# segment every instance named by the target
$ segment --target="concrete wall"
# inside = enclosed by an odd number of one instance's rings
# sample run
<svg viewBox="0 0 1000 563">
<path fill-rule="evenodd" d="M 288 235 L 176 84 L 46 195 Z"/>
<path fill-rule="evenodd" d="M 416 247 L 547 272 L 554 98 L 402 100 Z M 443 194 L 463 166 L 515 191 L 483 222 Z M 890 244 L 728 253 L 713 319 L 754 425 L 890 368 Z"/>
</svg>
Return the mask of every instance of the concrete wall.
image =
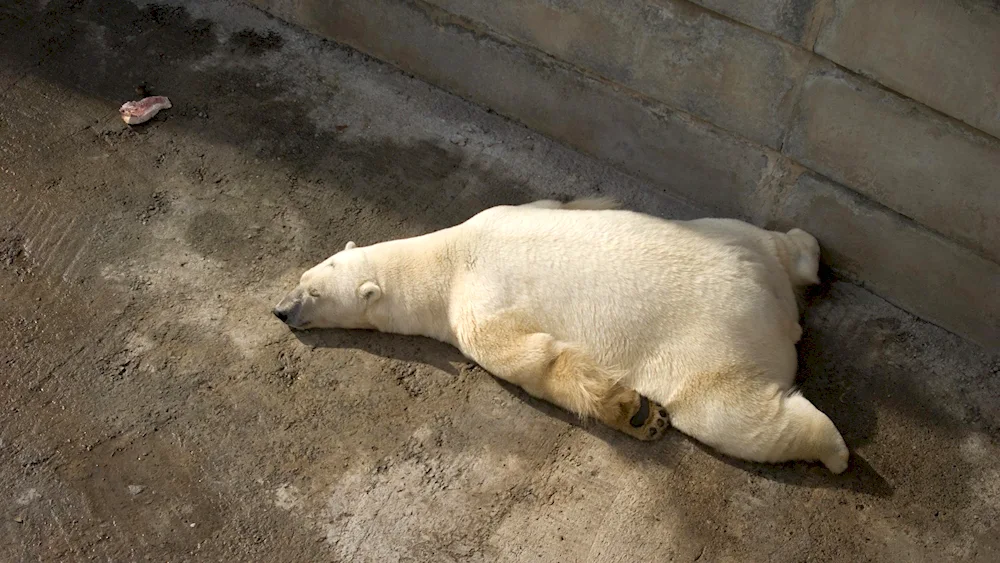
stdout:
<svg viewBox="0 0 1000 563">
<path fill-rule="evenodd" d="M 819 236 L 827 263 L 836 271 L 914 313 L 992 349 L 1000 348 L 1000 62 L 1000 7 L 991 0 L 505 0 L 251 0 L 270 13 L 389 62 L 436 85 L 481 104 L 578 149 L 612 163 L 717 214 L 740 217 L 768 227 L 800 226 Z"/>
</svg>

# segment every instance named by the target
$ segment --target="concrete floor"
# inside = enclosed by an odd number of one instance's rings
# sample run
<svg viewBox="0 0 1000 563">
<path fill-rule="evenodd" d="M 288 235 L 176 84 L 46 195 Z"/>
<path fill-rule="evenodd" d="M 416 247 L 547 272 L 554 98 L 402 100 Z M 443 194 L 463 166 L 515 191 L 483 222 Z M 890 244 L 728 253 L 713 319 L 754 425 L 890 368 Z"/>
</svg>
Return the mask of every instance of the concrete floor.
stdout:
<svg viewBox="0 0 1000 563">
<path fill-rule="evenodd" d="M 692 217 L 699 211 L 505 120 L 348 50 L 306 35 L 243 5 L 219 0 L 152 5 L 113 0 L 0 3 L 0 404 L 0 561 L 322 561 L 1000 561 L 1000 360 L 852 285 L 832 281 L 813 297 L 801 350 L 803 392 L 834 419 L 855 455 L 850 470 L 837 478 L 815 465 L 762 466 L 726 459 L 675 433 L 652 446 L 585 424 L 490 377 L 444 345 L 422 339 L 339 331 L 292 335 L 268 311 L 303 270 L 351 240 L 368 243 L 449 226 L 490 205 L 597 192 L 617 196 L 631 208 L 671 217 Z M 116 113 L 141 81 L 175 104 L 147 125 L 128 128 Z"/>
</svg>

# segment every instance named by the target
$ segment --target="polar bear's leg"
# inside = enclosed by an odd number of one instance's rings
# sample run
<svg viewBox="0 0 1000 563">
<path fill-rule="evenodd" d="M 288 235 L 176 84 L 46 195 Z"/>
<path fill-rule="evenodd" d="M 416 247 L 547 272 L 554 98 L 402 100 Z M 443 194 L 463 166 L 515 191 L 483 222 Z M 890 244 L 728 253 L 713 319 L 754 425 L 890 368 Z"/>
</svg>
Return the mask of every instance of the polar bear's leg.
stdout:
<svg viewBox="0 0 1000 563">
<path fill-rule="evenodd" d="M 668 425 L 667 412 L 659 405 L 616 383 L 619 378 L 615 374 L 599 365 L 588 353 L 576 346 L 558 341 L 550 334 L 526 330 L 527 326 L 517 321 L 518 315 L 504 314 L 478 326 L 476 333 L 462 339 L 461 348 L 464 353 L 494 375 L 521 387 L 532 396 L 548 401 L 582 417 L 593 417 L 611 427 L 642 440 L 652 440 L 663 436 Z"/>
<path fill-rule="evenodd" d="M 725 454 L 749 461 L 776 463 L 788 461 L 820 461 L 833 473 L 842 473 L 848 465 L 849 452 L 840 434 L 830 419 L 799 393 L 781 389 L 777 386 L 727 374 L 714 374 L 697 378 L 673 396 L 668 404 L 672 424 L 679 430 Z"/>
</svg>

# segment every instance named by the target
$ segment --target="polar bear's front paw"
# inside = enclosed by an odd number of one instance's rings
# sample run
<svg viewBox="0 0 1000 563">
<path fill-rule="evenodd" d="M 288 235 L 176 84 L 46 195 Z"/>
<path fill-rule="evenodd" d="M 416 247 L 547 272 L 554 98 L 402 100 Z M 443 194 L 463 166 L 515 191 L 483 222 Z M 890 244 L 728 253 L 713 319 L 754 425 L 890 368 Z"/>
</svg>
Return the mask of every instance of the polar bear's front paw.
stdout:
<svg viewBox="0 0 1000 563">
<path fill-rule="evenodd" d="M 619 403 L 616 408 L 620 414 L 614 425 L 623 432 L 643 441 L 650 441 L 662 438 L 669 426 L 669 418 L 666 409 L 661 405 L 645 397 L 634 391 L 626 391 L 618 396 Z"/>
</svg>

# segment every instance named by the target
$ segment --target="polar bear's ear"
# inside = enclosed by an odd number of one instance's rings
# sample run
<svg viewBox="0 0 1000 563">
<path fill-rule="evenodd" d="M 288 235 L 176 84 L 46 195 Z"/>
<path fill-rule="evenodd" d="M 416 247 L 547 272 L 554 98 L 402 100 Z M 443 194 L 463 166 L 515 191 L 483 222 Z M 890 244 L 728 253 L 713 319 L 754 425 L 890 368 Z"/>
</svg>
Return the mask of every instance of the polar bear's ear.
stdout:
<svg viewBox="0 0 1000 563">
<path fill-rule="evenodd" d="M 381 289 L 375 282 L 369 281 L 365 281 L 358 289 L 358 294 L 361 299 L 370 302 L 377 300 L 381 295 Z"/>
<path fill-rule="evenodd" d="M 356 246 L 355 242 L 354 241 L 350 241 L 346 244 L 345 249 L 345 250 L 349 250 L 355 248 Z"/>
</svg>

